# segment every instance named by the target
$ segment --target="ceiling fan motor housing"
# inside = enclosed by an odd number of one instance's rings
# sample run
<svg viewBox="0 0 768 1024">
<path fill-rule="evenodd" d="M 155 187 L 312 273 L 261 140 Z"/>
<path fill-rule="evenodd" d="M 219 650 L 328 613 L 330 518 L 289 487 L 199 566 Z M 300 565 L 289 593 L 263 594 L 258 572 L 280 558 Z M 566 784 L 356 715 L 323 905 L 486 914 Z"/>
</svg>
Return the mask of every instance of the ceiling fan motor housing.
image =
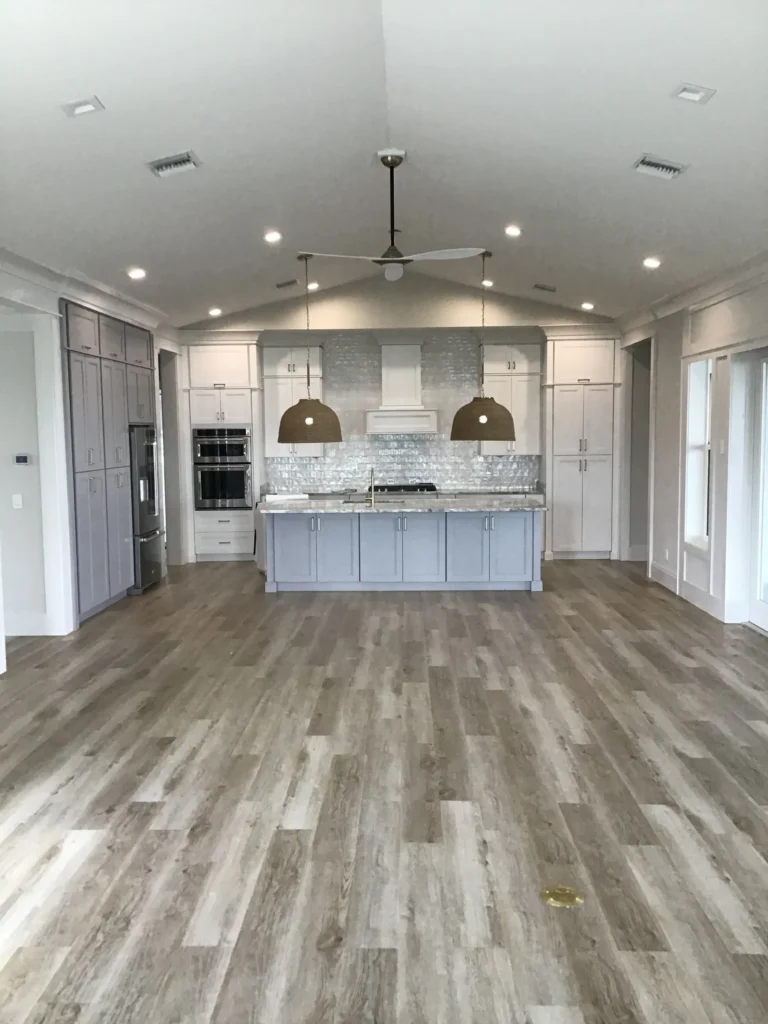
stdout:
<svg viewBox="0 0 768 1024">
<path fill-rule="evenodd" d="M 390 148 L 379 150 L 377 155 L 384 166 L 388 168 L 395 168 L 400 166 L 406 158 L 406 150 L 395 148 Z"/>
</svg>

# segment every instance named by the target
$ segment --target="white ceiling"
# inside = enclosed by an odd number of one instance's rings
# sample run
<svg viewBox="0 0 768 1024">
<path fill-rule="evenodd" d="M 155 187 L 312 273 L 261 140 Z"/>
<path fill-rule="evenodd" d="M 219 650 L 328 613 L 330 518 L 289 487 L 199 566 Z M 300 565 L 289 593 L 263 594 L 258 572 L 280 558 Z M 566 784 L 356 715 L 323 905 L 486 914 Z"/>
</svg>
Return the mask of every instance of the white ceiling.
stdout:
<svg viewBox="0 0 768 1024">
<path fill-rule="evenodd" d="M 661 298 L 750 258 L 766 248 L 768 222 L 765 171 L 768 161 L 768 7 L 763 0 L 545 0 L 526 4 L 504 0 L 173 0 L 5 0 L 0 18 L 0 245 L 55 269 L 87 276 L 165 310 L 179 324 L 197 320 L 214 304 L 229 312 L 288 296 L 274 284 L 297 274 L 299 249 L 378 254 L 387 244 L 387 180 L 372 154 L 386 144 L 407 148 L 409 161 L 398 174 L 399 243 L 404 251 L 483 244 L 495 252 L 490 271 L 498 289 L 544 299 L 533 283 L 555 283 L 560 305 L 594 300 L 597 313 L 615 315 Z M 683 178 L 671 183 L 636 174 L 630 166 L 644 151 L 692 165 Z M 145 162 L 192 148 L 202 162 L 199 171 L 162 181 L 149 174 Z M 325 288 L 367 274 L 355 264 L 316 260 L 311 273 Z M 669 97 L 683 80 L 718 89 L 710 104 L 700 107 Z M 429 264 L 429 272 L 470 284 L 478 279 L 477 261 Z M 105 104 L 103 113 L 68 119 L 59 105 L 94 94 Z M 267 226 L 281 229 L 285 241 L 274 249 L 261 240 Z M 660 271 L 647 273 L 640 260 L 652 252 L 665 257 Z M 124 270 L 135 263 L 148 269 L 145 282 L 130 282 Z M 502 229 L 509 220 L 522 224 L 523 238 L 509 241 Z"/>
</svg>

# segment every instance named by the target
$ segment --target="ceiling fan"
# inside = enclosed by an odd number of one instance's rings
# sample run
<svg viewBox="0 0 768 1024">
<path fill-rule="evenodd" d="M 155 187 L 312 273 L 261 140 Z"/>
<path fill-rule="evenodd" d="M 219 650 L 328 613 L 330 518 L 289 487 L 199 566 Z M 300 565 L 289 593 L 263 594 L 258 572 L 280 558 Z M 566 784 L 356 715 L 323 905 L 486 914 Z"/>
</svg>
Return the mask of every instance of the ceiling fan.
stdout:
<svg viewBox="0 0 768 1024">
<path fill-rule="evenodd" d="M 402 163 L 406 155 L 405 150 L 387 149 L 377 152 L 382 164 L 389 170 L 390 213 L 390 244 L 386 251 L 379 257 L 326 253 L 300 253 L 299 257 L 316 256 L 357 260 L 362 260 L 384 266 L 384 273 L 387 280 L 392 281 L 399 280 L 403 275 L 405 266 L 410 263 L 434 260 L 452 260 L 469 258 L 480 255 L 485 251 L 483 247 L 443 249 L 404 256 L 395 244 L 394 172 Z"/>
</svg>

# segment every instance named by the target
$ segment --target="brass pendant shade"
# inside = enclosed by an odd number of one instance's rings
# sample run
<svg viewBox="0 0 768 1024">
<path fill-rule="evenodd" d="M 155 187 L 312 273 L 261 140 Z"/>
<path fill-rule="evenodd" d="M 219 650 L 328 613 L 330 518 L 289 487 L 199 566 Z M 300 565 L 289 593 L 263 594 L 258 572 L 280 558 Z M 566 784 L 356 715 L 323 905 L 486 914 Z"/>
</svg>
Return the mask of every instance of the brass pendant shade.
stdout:
<svg viewBox="0 0 768 1024">
<path fill-rule="evenodd" d="M 461 407 L 455 414 L 451 431 L 451 440 L 464 441 L 515 441 L 514 421 L 510 411 L 490 397 L 475 397 L 467 404 Z"/>
<path fill-rule="evenodd" d="M 301 399 L 283 413 L 279 425 L 278 442 L 300 444 L 342 442 L 340 422 L 335 411 L 317 399 Z"/>
</svg>

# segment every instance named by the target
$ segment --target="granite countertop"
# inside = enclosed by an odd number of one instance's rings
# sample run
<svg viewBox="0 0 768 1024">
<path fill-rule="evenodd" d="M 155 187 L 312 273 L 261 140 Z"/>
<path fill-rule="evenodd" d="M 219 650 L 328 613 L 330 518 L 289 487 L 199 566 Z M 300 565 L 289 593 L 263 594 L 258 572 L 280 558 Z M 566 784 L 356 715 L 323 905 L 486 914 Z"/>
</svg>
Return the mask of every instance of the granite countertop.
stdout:
<svg viewBox="0 0 768 1024">
<path fill-rule="evenodd" d="M 301 499 L 260 503 L 258 510 L 265 514 L 288 513 L 371 513 L 379 512 L 402 513 L 435 512 L 493 512 L 546 510 L 543 494 L 536 493 L 514 494 L 485 494 L 480 493 L 451 497 L 444 497 L 425 494 L 399 496 L 395 499 L 377 496 L 375 508 L 361 500 L 327 499 Z"/>
</svg>

